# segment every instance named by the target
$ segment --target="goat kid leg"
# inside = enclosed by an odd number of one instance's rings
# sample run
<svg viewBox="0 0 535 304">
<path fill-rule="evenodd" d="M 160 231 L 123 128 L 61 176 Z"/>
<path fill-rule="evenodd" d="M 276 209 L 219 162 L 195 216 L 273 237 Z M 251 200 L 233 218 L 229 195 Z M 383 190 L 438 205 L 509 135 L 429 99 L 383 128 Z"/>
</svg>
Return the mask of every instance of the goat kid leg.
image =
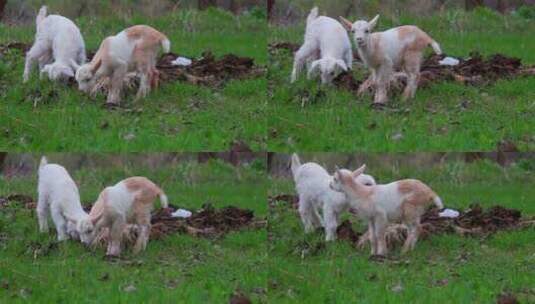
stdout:
<svg viewBox="0 0 535 304">
<path fill-rule="evenodd" d="M 56 226 L 57 236 L 58 241 L 68 240 L 69 236 L 67 232 L 67 223 L 61 212 L 58 208 L 52 208 L 51 211 L 52 218 L 55 225 Z"/>
<path fill-rule="evenodd" d="M 29 80 L 29 76 L 33 65 L 39 58 L 45 55 L 49 50 L 45 43 L 37 41 L 36 42 L 27 53 L 26 55 L 25 62 L 25 66 L 23 74 L 23 82 L 25 83 Z"/>
<path fill-rule="evenodd" d="M 121 97 L 121 92 L 124 78 L 127 72 L 127 67 L 126 63 L 122 63 L 117 66 L 113 72 L 111 79 L 111 87 L 108 93 L 107 102 L 109 104 L 119 104 Z"/>
<path fill-rule="evenodd" d="M 40 191 L 39 194 L 37 206 L 36 211 L 38 219 L 39 227 L 39 229 L 41 233 L 45 233 L 49 231 L 48 223 L 49 207 L 46 195 Z"/>
<path fill-rule="evenodd" d="M 376 76 L 377 80 L 375 81 L 376 89 L 374 100 L 374 103 L 385 104 L 388 99 L 388 95 L 387 91 L 390 79 L 390 76 L 392 71 L 392 67 L 390 63 L 384 63 L 379 70 Z"/>
<path fill-rule="evenodd" d="M 407 84 L 404 91 L 402 96 L 402 100 L 405 101 L 409 99 L 414 98 L 418 83 L 420 74 L 420 69 L 422 58 L 421 53 L 415 52 L 410 52 L 405 57 L 405 64 L 404 62 L 405 71 L 407 74 Z"/>
<path fill-rule="evenodd" d="M 140 227 L 140 231 L 137 239 L 133 249 L 133 253 L 136 254 L 140 252 L 146 248 L 149 239 L 151 226 L 150 221 L 150 211 L 148 211 L 143 214 L 136 216 L 137 220 L 137 223 Z"/>
<path fill-rule="evenodd" d="M 377 240 L 375 230 L 375 224 L 373 219 L 369 219 L 368 224 L 368 232 L 370 235 L 370 239 L 371 255 L 376 255 L 377 253 Z"/>
<path fill-rule="evenodd" d="M 377 248 L 376 253 L 378 255 L 386 256 L 387 252 L 386 235 L 385 237 L 386 228 L 388 223 L 387 220 L 386 215 L 382 214 L 378 215 L 374 218 L 375 227 L 374 231 L 377 244 Z"/>
<path fill-rule="evenodd" d="M 311 202 L 310 202 L 302 197 L 300 197 L 299 202 L 298 209 L 300 216 L 302 222 L 304 227 L 305 233 L 309 233 L 313 231 L 314 231 L 314 227 L 312 217 Z"/>
<path fill-rule="evenodd" d="M 317 49 L 314 44 L 310 43 L 304 43 L 300 48 L 295 54 L 294 58 L 294 62 L 291 77 L 291 83 L 294 83 L 297 79 L 298 75 L 300 74 L 307 59 L 309 57 L 314 55 Z"/>
<path fill-rule="evenodd" d="M 125 226 L 126 222 L 123 216 L 117 216 L 113 222 L 111 226 L 110 233 L 110 239 L 109 241 L 107 255 L 114 256 L 119 256 L 121 252 L 121 244 L 123 231 Z"/>
<path fill-rule="evenodd" d="M 324 218 L 325 240 L 327 241 L 331 241 L 336 240 L 337 235 L 338 219 L 338 215 L 332 208 L 326 207 L 328 208 L 324 208 Z"/>
</svg>

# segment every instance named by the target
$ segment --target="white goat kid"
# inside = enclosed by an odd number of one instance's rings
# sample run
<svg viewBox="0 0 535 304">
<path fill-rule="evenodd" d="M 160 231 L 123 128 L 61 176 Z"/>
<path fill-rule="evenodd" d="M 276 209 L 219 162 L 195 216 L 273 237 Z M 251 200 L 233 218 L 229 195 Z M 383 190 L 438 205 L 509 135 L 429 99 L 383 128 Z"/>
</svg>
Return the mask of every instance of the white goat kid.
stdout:
<svg viewBox="0 0 535 304">
<path fill-rule="evenodd" d="M 305 62 L 310 63 L 308 74 L 308 78 L 313 78 L 320 74 L 322 83 L 328 84 L 343 71 L 351 70 L 353 57 L 350 40 L 347 33 L 342 25 L 336 20 L 332 18 L 324 16 L 318 16 L 318 8 L 314 7 L 308 15 L 304 39 L 304 43 L 295 54 L 293 68 L 291 78 L 292 83 L 296 81 L 298 76 L 303 68 Z"/>
<path fill-rule="evenodd" d="M 352 208 L 356 209 L 359 216 L 368 222 L 368 233 L 370 237 L 372 255 L 386 255 L 387 251 L 385 232 L 390 221 L 399 221 L 408 227 L 408 235 L 401 252 L 405 253 L 409 250 L 413 249 L 417 241 L 421 217 L 430 203 L 436 205 L 439 209 L 443 208 L 442 201 L 432 189 L 420 181 L 413 179 L 406 179 L 393 182 L 388 184 L 367 186 L 353 180 L 363 173 L 367 166 L 363 166 L 353 172 L 342 169 L 336 171 L 330 185 L 331 189 L 344 193 L 348 196 Z"/>
<path fill-rule="evenodd" d="M 44 5 L 40 10 L 36 18 L 36 32 L 35 41 L 33 45 L 26 55 L 26 59 L 23 77 L 24 82 L 28 82 L 32 66 L 36 60 L 39 62 L 39 67 L 41 76 L 47 74 L 51 80 L 66 80 L 75 76 L 76 66 L 85 63 L 86 59 L 85 45 L 81 34 L 77 26 L 69 19 L 59 15 L 51 15 L 47 16 L 47 9 Z"/>
<path fill-rule="evenodd" d="M 156 58 L 158 50 L 161 46 L 164 52 L 169 52 L 170 48 L 170 42 L 166 36 L 153 28 L 145 25 L 136 25 L 125 30 L 114 36 L 108 37 L 102 41 L 99 49 L 90 63 L 78 67 L 76 74 L 76 78 L 80 90 L 88 93 L 93 92 L 97 82 L 108 76 L 111 80 L 111 87 L 108 93 L 107 99 L 107 103 L 115 104 L 119 103 L 121 96 L 121 92 L 125 77 L 129 71 L 136 71 L 140 76 L 140 85 L 135 99 L 143 98 L 149 93 L 152 84 L 157 83 L 158 72 L 156 68 Z"/>
<path fill-rule="evenodd" d="M 37 214 L 40 231 L 44 233 L 48 232 L 48 217 L 50 212 L 57 231 L 57 237 L 59 241 L 65 240 L 70 237 L 79 237 L 84 244 L 88 244 L 94 228 L 89 216 L 83 209 L 81 205 L 78 188 L 64 167 L 56 164 L 48 164 L 47 160 L 44 156 L 41 160 L 38 173 L 38 195 Z"/>
<path fill-rule="evenodd" d="M 90 214 L 91 219 L 96 222 L 94 238 L 101 234 L 101 230 L 105 229 L 109 229 L 109 238 L 107 250 L 107 255 L 116 256 L 120 255 L 122 238 L 127 224 L 135 224 L 140 230 L 132 252 L 137 253 L 146 248 L 149 239 L 151 226 L 151 213 L 155 199 L 159 197 L 162 207 L 167 208 L 168 204 L 167 197 L 163 191 L 151 181 L 144 177 L 131 177 L 125 179 L 113 186 L 105 188 L 100 194 L 92 208 Z"/>
<path fill-rule="evenodd" d="M 375 86 L 375 92 L 374 103 L 383 104 L 387 102 L 388 98 L 387 90 L 395 71 L 401 68 L 406 75 L 407 79 L 407 84 L 403 93 L 403 100 L 415 97 L 416 91 L 420 74 L 420 69 L 423 56 L 423 52 L 427 46 L 431 46 L 436 54 L 441 54 L 442 52 L 438 43 L 422 30 L 415 26 L 409 25 L 393 28 L 383 32 L 371 33 L 378 21 L 379 14 L 369 22 L 362 20 L 352 23 L 341 16 L 340 18 L 343 24 L 352 34 L 357 47 L 357 51 L 365 66 L 369 68 L 371 73 L 370 78 L 363 83 L 359 89 L 360 94 L 364 93 L 371 85 Z"/>
<path fill-rule="evenodd" d="M 350 205 L 346 196 L 329 188 L 329 184 L 333 177 L 321 166 L 312 162 L 301 164 L 298 155 L 293 153 L 291 161 L 291 169 L 294 179 L 299 197 L 299 213 L 306 233 L 312 232 L 317 228 L 323 226 L 325 230 L 325 237 L 326 241 L 336 240 L 336 230 L 339 224 L 339 218 L 341 214 L 349 209 Z M 368 185 L 375 185 L 374 177 L 364 174 L 356 177 L 356 182 Z M 321 208 L 323 215 L 323 221 L 319 213 Z"/>
</svg>

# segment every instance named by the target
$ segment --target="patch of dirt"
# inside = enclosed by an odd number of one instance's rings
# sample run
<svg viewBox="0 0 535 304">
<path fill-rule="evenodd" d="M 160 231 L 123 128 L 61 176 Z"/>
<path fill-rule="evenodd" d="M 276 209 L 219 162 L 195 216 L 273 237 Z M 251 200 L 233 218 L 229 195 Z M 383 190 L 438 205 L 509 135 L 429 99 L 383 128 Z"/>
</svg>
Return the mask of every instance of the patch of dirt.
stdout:
<svg viewBox="0 0 535 304">
<path fill-rule="evenodd" d="M 286 42 L 278 42 L 276 43 L 270 43 L 268 46 L 268 50 L 270 54 L 273 54 L 280 50 L 286 50 L 291 52 L 292 54 L 297 51 L 300 47 L 300 45 L 296 43 Z"/>
<path fill-rule="evenodd" d="M 297 210 L 298 206 L 299 199 L 297 195 L 289 194 L 281 194 L 277 195 L 268 197 L 268 202 L 270 206 L 274 206 L 275 202 L 279 201 L 280 202 L 284 202 L 286 203 L 293 208 Z"/>
<path fill-rule="evenodd" d="M 445 81 L 456 81 L 466 84 L 479 86 L 488 84 L 502 78 L 510 78 L 524 74 L 530 68 L 523 67 L 519 58 L 509 57 L 502 54 L 495 54 L 485 58 L 480 54 L 476 52 L 472 52 L 467 59 L 459 58 L 459 64 L 455 66 L 450 66 L 440 65 L 439 61 L 446 57 L 446 55 L 432 55 L 426 58 L 422 65 L 419 86 L 426 86 L 434 82 Z"/>
<path fill-rule="evenodd" d="M 0 47 L 0 55 L 4 55 L 8 51 L 14 49 L 18 50 L 24 54 L 25 55 L 27 51 L 31 48 L 31 44 L 29 44 L 18 42 L 9 42 L 11 43 L 1 44 Z"/>
<path fill-rule="evenodd" d="M 333 82 L 338 88 L 342 88 L 351 92 L 356 95 L 358 91 L 359 87 L 362 83 L 362 81 L 356 79 L 351 72 L 343 72 L 343 73 L 337 76 L 333 81 Z"/>
<path fill-rule="evenodd" d="M 337 231 L 337 235 L 338 239 L 345 240 L 355 245 L 358 243 L 359 239 L 362 234 L 357 232 L 353 230 L 351 222 L 349 220 L 345 220 L 338 226 Z"/>
<path fill-rule="evenodd" d="M 230 206 L 220 209 L 216 209 L 207 203 L 201 209 L 194 212 L 190 218 L 184 219 L 172 217 L 171 214 L 174 210 L 174 208 L 160 209 L 153 214 L 151 219 L 152 225 L 151 238 L 157 239 L 172 233 L 187 233 L 191 235 L 210 237 L 219 236 L 229 232 L 239 230 L 246 227 L 257 227 L 263 225 L 263 221 L 256 219 L 252 210 L 242 209 L 236 207 Z"/>
<path fill-rule="evenodd" d="M 4 197 L 0 197 L 0 209 L 8 206 L 13 203 L 17 202 L 22 204 L 25 208 L 30 209 L 34 209 L 36 206 L 35 200 L 30 196 L 29 195 L 14 193 L 16 194 L 10 194 Z"/>
<path fill-rule="evenodd" d="M 171 64 L 179 55 L 172 53 L 163 54 L 157 61 L 157 68 L 160 73 L 160 80 L 165 82 L 170 81 L 184 81 L 198 85 L 204 85 L 212 87 L 220 87 L 229 80 L 234 79 L 240 79 L 256 77 L 263 75 L 267 69 L 260 67 L 254 64 L 254 58 L 242 57 L 232 54 L 227 54 L 217 60 L 211 52 L 206 51 L 197 59 L 192 59 L 192 64 L 189 66 L 176 66 Z M 0 54 L 4 54 L 11 49 L 17 49 L 25 54 L 32 44 L 18 42 L 13 42 L 0 45 Z M 89 62 L 95 54 L 95 51 L 87 50 L 87 56 Z M 70 81 L 69 85 L 75 85 L 75 81 Z M 133 81 L 128 79 L 127 84 Z"/>
<path fill-rule="evenodd" d="M 217 60 L 211 52 L 204 52 L 200 59 L 192 59 L 192 64 L 188 66 L 176 66 L 171 64 L 179 55 L 172 53 L 168 53 L 161 56 L 157 63 L 157 67 L 160 72 L 160 77 L 161 81 L 186 81 L 195 84 L 199 84 L 214 87 L 219 87 L 227 81 L 231 79 L 241 79 L 262 76 L 265 72 L 265 68 L 254 65 L 254 59 L 247 57 L 240 57 L 233 54 L 228 54 Z"/>
</svg>

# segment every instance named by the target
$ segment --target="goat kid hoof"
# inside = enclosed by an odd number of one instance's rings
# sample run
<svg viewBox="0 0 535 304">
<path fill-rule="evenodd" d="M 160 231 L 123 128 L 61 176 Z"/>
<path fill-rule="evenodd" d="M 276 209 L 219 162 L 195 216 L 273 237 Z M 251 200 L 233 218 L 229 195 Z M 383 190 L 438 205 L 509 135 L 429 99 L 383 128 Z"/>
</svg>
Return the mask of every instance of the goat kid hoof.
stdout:
<svg viewBox="0 0 535 304">
<path fill-rule="evenodd" d="M 381 263 L 385 261 L 386 260 L 386 256 L 382 255 L 374 254 L 375 255 L 370 255 L 369 259 L 370 261 L 381 262 Z"/>
<path fill-rule="evenodd" d="M 119 104 L 115 103 L 106 103 L 102 106 L 106 109 L 109 110 L 115 110 L 120 108 Z"/>
<path fill-rule="evenodd" d="M 373 103 L 369 106 L 374 110 L 384 110 L 386 108 L 386 104 L 384 103 Z"/>
</svg>

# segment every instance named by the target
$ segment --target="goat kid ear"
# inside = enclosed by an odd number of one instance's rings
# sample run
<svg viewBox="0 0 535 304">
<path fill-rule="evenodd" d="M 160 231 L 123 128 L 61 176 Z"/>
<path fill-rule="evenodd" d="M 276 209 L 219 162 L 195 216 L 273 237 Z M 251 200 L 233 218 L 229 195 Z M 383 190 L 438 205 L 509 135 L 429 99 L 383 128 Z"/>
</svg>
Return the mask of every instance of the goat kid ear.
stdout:
<svg viewBox="0 0 535 304">
<path fill-rule="evenodd" d="M 80 66 L 77 62 L 72 59 L 70 61 L 72 67 L 77 71 L 80 67 Z"/>
<path fill-rule="evenodd" d="M 369 20 L 369 27 L 371 31 L 376 25 L 380 15 L 376 15 L 370 22 Z"/>
<path fill-rule="evenodd" d="M 342 24 L 346 29 L 346 30 L 351 31 L 352 27 L 353 24 L 348 20 L 341 16 L 339 16 L 340 20 Z"/>
<path fill-rule="evenodd" d="M 360 175 L 365 171 L 366 167 L 366 166 L 364 163 L 361 167 L 352 172 L 352 177 L 355 178 Z"/>
<path fill-rule="evenodd" d="M 343 60 L 338 59 L 336 62 L 336 65 L 341 69 L 344 71 L 347 71 L 348 69 L 348 68 L 346 64 Z"/>
<path fill-rule="evenodd" d="M 311 79 L 315 78 L 316 77 L 320 74 L 321 62 L 320 60 L 316 60 L 312 62 L 310 68 L 308 72 L 308 78 Z"/>
</svg>

